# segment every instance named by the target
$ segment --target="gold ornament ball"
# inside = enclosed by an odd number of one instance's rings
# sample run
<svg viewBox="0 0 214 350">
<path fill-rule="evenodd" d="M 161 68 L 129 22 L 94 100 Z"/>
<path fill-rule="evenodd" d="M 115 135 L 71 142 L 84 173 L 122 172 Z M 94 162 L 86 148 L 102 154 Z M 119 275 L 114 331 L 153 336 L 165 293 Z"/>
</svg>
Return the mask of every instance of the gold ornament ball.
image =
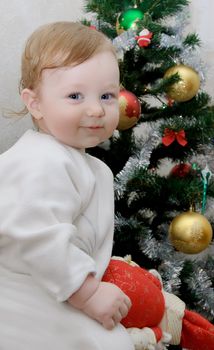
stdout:
<svg viewBox="0 0 214 350">
<path fill-rule="evenodd" d="M 197 93 L 200 87 L 200 78 L 197 72 L 192 68 L 186 65 L 180 64 L 172 67 L 167 70 L 164 76 L 164 78 L 168 78 L 173 75 L 177 73 L 178 73 L 181 79 L 181 80 L 171 85 L 167 90 L 167 96 L 174 100 L 178 102 L 184 102 L 189 100 L 193 98 Z"/>
<path fill-rule="evenodd" d="M 174 218 L 171 223 L 169 229 L 169 237 L 172 244 L 178 251 L 188 254 L 195 254 L 199 253 L 208 247 L 212 239 L 212 227 L 208 220 L 202 215 L 193 211 L 189 211 L 181 214 Z"/>
</svg>

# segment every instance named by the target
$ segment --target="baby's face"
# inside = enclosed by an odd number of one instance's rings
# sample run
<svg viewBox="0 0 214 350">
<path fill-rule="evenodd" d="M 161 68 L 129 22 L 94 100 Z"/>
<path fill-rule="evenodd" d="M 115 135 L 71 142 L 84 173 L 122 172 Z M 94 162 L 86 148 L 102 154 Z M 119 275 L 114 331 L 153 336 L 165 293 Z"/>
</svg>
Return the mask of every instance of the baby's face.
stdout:
<svg viewBox="0 0 214 350">
<path fill-rule="evenodd" d="M 40 117 L 37 122 L 41 130 L 52 135 L 63 143 L 76 148 L 82 149 L 95 146 L 110 137 L 117 126 L 119 117 L 118 95 L 119 93 L 119 71 L 116 59 L 111 51 L 105 51 L 95 55 L 79 65 L 53 69 L 47 69 L 43 71 L 41 83 L 39 89 L 39 101 Z"/>
</svg>

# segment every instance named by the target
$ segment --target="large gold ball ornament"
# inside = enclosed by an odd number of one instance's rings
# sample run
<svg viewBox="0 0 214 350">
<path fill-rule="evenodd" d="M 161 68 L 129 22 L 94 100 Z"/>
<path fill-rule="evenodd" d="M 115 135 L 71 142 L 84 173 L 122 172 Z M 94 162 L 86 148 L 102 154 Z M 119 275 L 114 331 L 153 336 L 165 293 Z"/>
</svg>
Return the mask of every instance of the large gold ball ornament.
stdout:
<svg viewBox="0 0 214 350">
<path fill-rule="evenodd" d="M 178 251 L 188 254 L 195 254 L 199 253 L 208 247 L 212 239 L 212 229 L 211 225 L 207 219 L 202 215 L 193 211 L 189 211 L 181 214 L 174 218 L 171 223 L 169 229 L 169 237 L 172 244 Z"/>
<path fill-rule="evenodd" d="M 164 75 L 164 78 L 168 78 L 177 73 L 178 73 L 181 79 L 181 80 L 171 85 L 167 90 L 167 96 L 172 99 L 178 102 L 184 102 L 189 100 L 193 98 L 197 93 L 200 87 L 200 78 L 197 72 L 192 68 L 186 65 L 180 64 L 172 67 L 168 69 Z"/>
<path fill-rule="evenodd" d="M 126 130 L 134 126 L 138 121 L 140 116 L 141 110 L 141 105 L 137 97 L 131 92 L 125 89 L 122 89 L 119 93 L 119 122 L 117 128 L 117 129 L 121 131 Z"/>
</svg>

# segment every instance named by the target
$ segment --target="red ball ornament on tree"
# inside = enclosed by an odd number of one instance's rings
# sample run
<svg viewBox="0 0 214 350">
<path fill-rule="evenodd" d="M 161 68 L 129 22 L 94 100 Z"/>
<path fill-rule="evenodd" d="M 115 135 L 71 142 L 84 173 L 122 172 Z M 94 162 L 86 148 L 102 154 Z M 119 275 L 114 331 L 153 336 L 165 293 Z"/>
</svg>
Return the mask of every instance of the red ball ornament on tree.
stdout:
<svg viewBox="0 0 214 350">
<path fill-rule="evenodd" d="M 140 116 L 141 110 L 141 106 L 139 101 L 137 97 L 131 92 L 127 90 L 123 89 L 122 89 L 119 94 L 119 106 L 120 114 L 119 121 L 117 129 L 123 131 L 121 130 L 126 130 L 134 126 L 138 121 Z"/>
<path fill-rule="evenodd" d="M 175 177 L 181 178 L 185 178 L 190 173 L 192 168 L 190 164 L 186 163 L 181 163 L 176 165 L 171 169 L 170 174 L 170 176 Z"/>
</svg>

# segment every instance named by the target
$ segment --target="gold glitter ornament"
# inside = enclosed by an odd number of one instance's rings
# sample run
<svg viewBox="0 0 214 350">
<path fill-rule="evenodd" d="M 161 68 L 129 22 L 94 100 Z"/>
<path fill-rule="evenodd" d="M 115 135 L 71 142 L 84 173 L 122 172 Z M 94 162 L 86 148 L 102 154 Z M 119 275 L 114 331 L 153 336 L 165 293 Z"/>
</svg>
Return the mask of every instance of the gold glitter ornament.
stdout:
<svg viewBox="0 0 214 350">
<path fill-rule="evenodd" d="M 190 210 L 179 215 L 173 219 L 170 225 L 169 230 L 169 237 L 172 244 L 178 251 L 188 254 L 195 254 L 199 253 L 208 247 L 212 239 L 212 227 L 208 220 L 204 216 L 200 214 Z"/>
<path fill-rule="evenodd" d="M 189 100 L 193 98 L 197 93 L 200 87 L 200 78 L 197 72 L 192 68 L 186 65 L 180 64 L 172 67 L 168 69 L 164 75 L 164 78 L 168 78 L 173 75 L 177 73 L 178 73 L 181 79 L 181 80 L 171 85 L 167 90 L 167 96 L 172 99 L 178 102 L 184 102 Z"/>
</svg>

